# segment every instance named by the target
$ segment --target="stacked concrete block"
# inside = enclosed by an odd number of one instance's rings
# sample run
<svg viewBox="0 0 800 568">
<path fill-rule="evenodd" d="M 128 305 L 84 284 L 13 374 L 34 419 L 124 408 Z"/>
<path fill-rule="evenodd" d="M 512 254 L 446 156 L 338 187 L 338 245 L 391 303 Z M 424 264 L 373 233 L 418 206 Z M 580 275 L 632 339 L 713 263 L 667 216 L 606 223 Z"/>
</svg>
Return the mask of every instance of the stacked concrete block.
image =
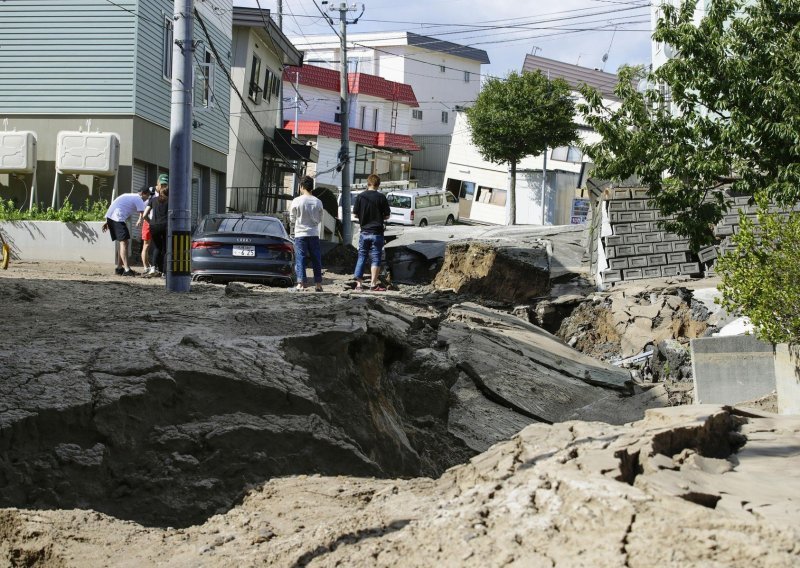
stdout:
<svg viewBox="0 0 800 568">
<path fill-rule="evenodd" d="M 664 231 L 661 225 L 665 218 L 648 197 L 646 189 L 634 187 L 609 189 L 606 200 L 608 218 L 613 234 L 602 238 L 609 268 L 603 272 L 602 277 L 605 285 L 621 281 L 685 275 L 696 276 L 701 274 L 701 266 L 697 258 L 691 253 L 689 241 L 675 234 Z"/>
<path fill-rule="evenodd" d="M 717 243 L 703 248 L 698 251 L 698 259 L 705 275 L 710 276 L 716 275 L 715 266 L 717 258 L 724 253 L 734 249 L 731 237 L 739 232 L 740 217 L 739 213 L 743 212 L 749 219 L 757 223 L 757 207 L 752 203 L 749 196 L 730 197 L 731 206 L 728 212 L 714 228 L 714 235 L 719 239 Z"/>
<path fill-rule="evenodd" d="M 757 224 L 757 207 L 749 196 L 725 196 L 730 205 L 729 211 L 712 230 L 717 243 L 701 249 L 694 255 L 687 239 L 663 230 L 660 223 L 668 220 L 653 206 L 644 188 L 626 187 L 610 189 L 604 198 L 613 235 L 603 237 L 602 242 L 610 267 L 602 274 L 603 283 L 607 283 L 644 278 L 684 276 L 715 276 L 715 263 L 719 256 L 733 249 L 732 237 L 739 232 L 740 212 Z M 790 213 L 779 207 L 772 205 L 770 211 L 780 213 L 788 217 Z M 800 202 L 792 210 L 800 212 Z"/>
</svg>

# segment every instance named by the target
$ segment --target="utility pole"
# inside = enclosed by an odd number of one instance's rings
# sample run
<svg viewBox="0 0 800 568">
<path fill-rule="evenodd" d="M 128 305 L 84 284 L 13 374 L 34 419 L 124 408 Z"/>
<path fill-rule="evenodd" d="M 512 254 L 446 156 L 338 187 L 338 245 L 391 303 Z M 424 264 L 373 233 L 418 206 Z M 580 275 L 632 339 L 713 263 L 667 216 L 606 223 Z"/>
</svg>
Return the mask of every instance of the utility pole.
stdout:
<svg viewBox="0 0 800 568">
<path fill-rule="evenodd" d="M 294 114 L 293 137 L 296 138 L 298 131 L 299 109 L 299 76 L 301 68 L 297 68 L 297 71 L 295 75 L 295 83 L 294 88 L 295 92 L 294 101 Z M 292 197 L 298 195 L 297 172 L 300 166 L 300 160 L 295 160 L 295 170 L 292 174 Z"/>
<path fill-rule="evenodd" d="M 284 121 L 284 106 L 283 99 L 284 93 L 282 76 L 283 72 L 283 68 L 281 65 L 280 69 L 281 77 L 278 78 L 279 92 L 278 96 L 279 106 L 279 116 L 278 127 L 283 129 Z M 282 21 L 283 21 L 283 0 L 277 0 L 277 24 L 280 31 L 283 31 Z"/>
<path fill-rule="evenodd" d="M 175 0 L 173 24 L 174 36 L 172 78 L 170 143 L 170 185 L 166 269 L 166 284 L 168 290 L 178 292 L 190 292 L 191 274 L 191 185 L 192 163 L 192 78 L 194 49 L 193 36 L 193 0 Z"/>
<path fill-rule="evenodd" d="M 340 108 L 341 146 L 338 157 L 342 175 L 341 192 L 343 239 L 345 244 L 351 245 L 353 236 L 351 214 L 350 173 L 349 140 L 349 106 L 348 83 L 348 70 L 346 36 L 347 25 L 356 23 L 364 12 L 363 3 L 361 14 L 351 22 L 347 22 L 347 11 L 355 11 L 355 5 L 348 7 L 345 1 L 341 1 L 338 7 L 330 6 L 329 11 L 339 11 L 340 25 Z M 329 23 L 333 25 L 332 21 L 329 17 Z M 323 5 L 328 4 L 324 0 Z"/>
<path fill-rule="evenodd" d="M 543 165 L 542 176 L 543 176 L 541 188 L 541 199 L 542 219 L 541 223 L 543 227 L 546 224 L 545 209 L 546 178 L 547 174 L 547 154 L 548 150 L 545 146 L 543 157 Z"/>
</svg>

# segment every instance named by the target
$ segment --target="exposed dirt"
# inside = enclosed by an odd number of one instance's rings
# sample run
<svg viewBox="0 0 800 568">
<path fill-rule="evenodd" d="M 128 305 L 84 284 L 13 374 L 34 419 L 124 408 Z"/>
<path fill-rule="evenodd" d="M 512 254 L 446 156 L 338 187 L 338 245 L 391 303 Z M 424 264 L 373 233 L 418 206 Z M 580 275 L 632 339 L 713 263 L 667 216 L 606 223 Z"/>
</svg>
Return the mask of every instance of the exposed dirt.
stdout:
<svg viewBox="0 0 800 568">
<path fill-rule="evenodd" d="M 510 244 L 491 242 L 472 241 L 447 244 L 442 268 L 434 278 L 433 285 L 436 289 L 450 289 L 458 293 L 471 294 L 497 302 L 524 303 L 538 297 L 546 296 L 550 289 L 550 276 L 546 241 L 542 241 L 536 246 L 529 246 L 520 251 Z"/>
<path fill-rule="evenodd" d="M 169 294 L 161 279 L 115 277 L 106 266 L 17 263 L 0 277 L 0 298 L 7 307 L 0 334 L 15 339 L 0 348 L 0 505 L 49 508 L 87 507 L 152 526 L 187 526 L 229 509 L 249 487 L 279 476 L 314 473 L 385 477 L 436 476 L 533 422 L 562 420 L 601 400 L 620 405 L 630 376 L 583 357 L 537 329 L 505 314 L 459 303 L 460 296 L 419 288 L 380 293 L 351 294 L 349 276 L 327 273 L 322 294 L 247 284 L 195 284 L 189 294 Z M 613 421 L 619 413 L 609 408 L 605 415 Z"/>
<path fill-rule="evenodd" d="M 0 562 L 12 566 L 481 566 L 793 566 L 800 562 L 798 484 L 800 421 L 706 406 L 651 410 L 646 420 L 627 426 L 559 421 L 584 415 L 628 423 L 626 411 L 664 405 L 649 391 L 631 398 L 624 373 L 571 350 L 549 334 L 511 315 L 464 302 L 471 297 L 418 285 L 386 293 L 351 294 L 349 275 L 326 274 L 323 294 L 251 285 L 195 285 L 190 295 L 165 292 L 162 280 L 117 278 L 106 266 L 15 262 L 10 271 L 0 273 L 0 301 L 6 308 L 0 334 L 13 340 L 0 344 L 0 507 Z M 681 313 L 682 304 L 666 294 L 636 295 L 620 346 L 637 311 Z M 596 337 L 610 339 L 623 323 L 618 318 Z M 669 332 L 687 333 L 691 325 L 664 323 Z"/>
<path fill-rule="evenodd" d="M 375 566 L 532 567 L 559 566 L 737 566 L 793 567 L 800 562 L 797 496 L 800 492 L 796 475 L 800 454 L 795 443 L 800 431 L 798 420 L 750 417 L 710 407 L 653 411 L 645 421 L 627 426 L 574 422 L 552 426 L 536 425 L 436 479 L 381 480 L 346 477 L 295 476 L 271 481 L 250 491 L 240 506 L 201 525 L 182 529 L 149 529 L 88 511 L 42 511 L 0 510 L 0 557 L 10 566 L 209 566 Z"/>
</svg>

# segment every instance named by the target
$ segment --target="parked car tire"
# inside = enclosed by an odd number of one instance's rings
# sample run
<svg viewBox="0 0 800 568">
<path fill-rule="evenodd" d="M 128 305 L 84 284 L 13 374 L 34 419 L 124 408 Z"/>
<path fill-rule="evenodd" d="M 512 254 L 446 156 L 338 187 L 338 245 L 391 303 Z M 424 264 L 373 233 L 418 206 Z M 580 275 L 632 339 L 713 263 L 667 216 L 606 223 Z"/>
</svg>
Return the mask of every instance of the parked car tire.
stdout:
<svg viewBox="0 0 800 568">
<path fill-rule="evenodd" d="M 448 216 L 446 220 L 445 225 L 449 226 L 454 224 L 455 223 L 455 219 L 454 218 L 452 215 L 448 215 Z"/>
<path fill-rule="evenodd" d="M 421 227 L 425 227 L 429 224 L 428 223 L 427 219 L 422 219 L 419 224 L 418 226 Z"/>
</svg>

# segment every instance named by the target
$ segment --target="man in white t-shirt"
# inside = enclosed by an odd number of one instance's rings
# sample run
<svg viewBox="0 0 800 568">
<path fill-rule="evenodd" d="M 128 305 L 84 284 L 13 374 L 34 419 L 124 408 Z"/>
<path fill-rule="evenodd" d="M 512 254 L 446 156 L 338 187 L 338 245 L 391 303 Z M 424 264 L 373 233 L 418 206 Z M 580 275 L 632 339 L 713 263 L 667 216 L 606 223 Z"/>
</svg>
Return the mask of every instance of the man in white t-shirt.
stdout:
<svg viewBox="0 0 800 568">
<path fill-rule="evenodd" d="M 290 209 L 290 223 L 295 244 L 295 268 L 297 279 L 297 290 L 306 290 L 306 269 L 308 260 L 310 260 L 313 268 L 315 287 L 316 292 L 322 292 L 322 267 L 319 237 L 319 225 L 322 219 L 323 209 L 321 201 L 312 195 L 314 180 L 309 176 L 304 176 L 300 183 L 300 195 L 291 202 Z"/>
<path fill-rule="evenodd" d="M 127 219 L 133 214 L 138 213 L 137 222 L 140 221 L 145 208 L 145 202 L 150 196 L 149 189 L 145 187 L 138 192 L 120 195 L 110 205 L 106 213 L 106 222 L 102 227 L 102 232 L 109 231 L 112 241 L 119 241 L 119 254 L 115 271 L 116 275 L 135 276 L 138 274 L 130 269 L 128 262 L 128 245 L 130 238 L 130 233 L 126 224 Z"/>
</svg>

